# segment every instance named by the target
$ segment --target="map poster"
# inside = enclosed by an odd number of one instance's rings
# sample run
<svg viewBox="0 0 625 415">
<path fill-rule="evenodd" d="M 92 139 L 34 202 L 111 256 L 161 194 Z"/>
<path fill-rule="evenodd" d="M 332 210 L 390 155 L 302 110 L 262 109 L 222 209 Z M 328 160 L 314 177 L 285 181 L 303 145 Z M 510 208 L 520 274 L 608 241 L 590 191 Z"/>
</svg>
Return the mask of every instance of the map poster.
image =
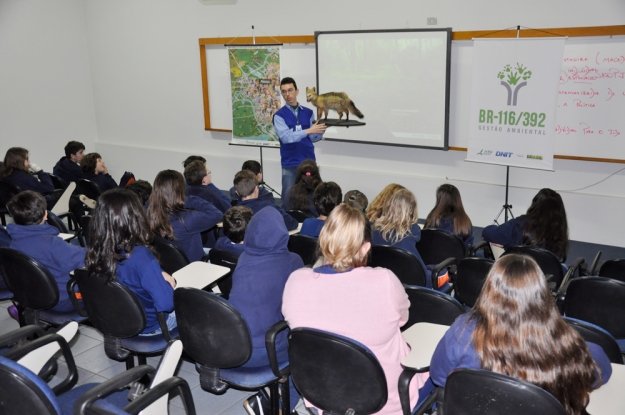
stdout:
<svg viewBox="0 0 625 415">
<path fill-rule="evenodd" d="M 231 80 L 233 126 L 233 135 L 232 142 L 238 144 L 279 147 L 279 141 L 272 124 L 273 115 L 281 108 L 280 91 L 280 55 L 278 47 L 246 47 L 228 49 Z"/>
</svg>

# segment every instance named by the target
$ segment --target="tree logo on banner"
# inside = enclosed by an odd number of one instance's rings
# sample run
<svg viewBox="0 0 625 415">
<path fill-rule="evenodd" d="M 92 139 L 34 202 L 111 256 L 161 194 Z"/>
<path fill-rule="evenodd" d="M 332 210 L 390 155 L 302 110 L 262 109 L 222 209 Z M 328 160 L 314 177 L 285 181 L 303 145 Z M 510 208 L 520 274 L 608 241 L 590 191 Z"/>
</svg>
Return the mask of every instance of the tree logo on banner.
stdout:
<svg viewBox="0 0 625 415">
<path fill-rule="evenodd" d="M 515 69 L 509 64 L 505 65 L 504 69 L 497 74 L 497 76 L 501 81 L 501 85 L 507 89 L 508 94 L 507 101 L 507 105 L 517 106 L 517 101 L 518 93 L 521 88 L 527 85 L 527 80 L 531 78 L 532 72 L 521 64 L 517 63 Z M 520 79 L 524 82 L 519 83 Z"/>
</svg>

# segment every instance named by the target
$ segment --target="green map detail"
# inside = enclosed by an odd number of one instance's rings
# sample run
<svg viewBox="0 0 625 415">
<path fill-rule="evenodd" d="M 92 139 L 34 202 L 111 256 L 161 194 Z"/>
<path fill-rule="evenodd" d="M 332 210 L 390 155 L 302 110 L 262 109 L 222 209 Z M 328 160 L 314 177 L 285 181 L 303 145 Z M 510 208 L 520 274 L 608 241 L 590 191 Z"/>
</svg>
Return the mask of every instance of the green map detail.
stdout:
<svg viewBox="0 0 625 415">
<path fill-rule="evenodd" d="M 273 115 L 281 108 L 280 93 L 280 76 L 279 51 L 277 47 L 269 48 L 229 49 L 229 55 L 231 82 L 233 121 L 233 138 L 273 142 L 278 143 L 278 139 L 273 127 L 272 121 Z"/>
</svg>

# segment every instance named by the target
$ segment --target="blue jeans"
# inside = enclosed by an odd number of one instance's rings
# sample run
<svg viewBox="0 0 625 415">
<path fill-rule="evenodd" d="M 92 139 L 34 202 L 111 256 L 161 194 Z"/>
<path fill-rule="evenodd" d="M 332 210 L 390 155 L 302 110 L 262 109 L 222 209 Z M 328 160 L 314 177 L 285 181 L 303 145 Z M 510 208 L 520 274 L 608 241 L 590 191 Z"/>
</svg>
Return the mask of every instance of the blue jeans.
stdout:
<svg viewBox="0 0 625 415">
<path fill-rule="evenodd" d="M 166 324 L 169 332 L 177 327 L 177 322 L 176 318 L 175 311 L 174 311 L 167 316 Z M 160 327 L 155 330 L 149 333 L 140 333 L 139 336 L 152 336 L 162 334 L 162 331 Z"/>
<path fill-rule="evenodd" d="M 287 190 L 295 184 L 296 177 L 297 167 L 286 167 L 282 166 L 282 190 L 281 197 L 284 198 L 286 194 Z"/>
</svg>

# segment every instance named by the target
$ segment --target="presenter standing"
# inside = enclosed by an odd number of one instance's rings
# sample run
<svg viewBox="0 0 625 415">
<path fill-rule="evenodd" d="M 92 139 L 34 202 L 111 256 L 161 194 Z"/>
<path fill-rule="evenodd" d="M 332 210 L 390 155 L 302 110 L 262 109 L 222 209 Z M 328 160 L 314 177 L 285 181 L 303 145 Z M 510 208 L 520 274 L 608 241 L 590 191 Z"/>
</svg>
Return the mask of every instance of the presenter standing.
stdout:
<svg viewBox="0 0 625 415">
<path fill-rule="evenodd" d="M 327 125 L 316 123 L 314 112 L 310 109 L 299 105 L 297 98 L 299 91 L 293 78 L 287 77 L 282 79 L 280 87 L 281 93 L 286 103 L 274 116 L 273 121 L 274 127 L 280 141 L 280 148 L 282 171 L 282 198 L 287 190 L 295 184 L 297 166 L 307 159 L 315 160 L 314 147 L 313 143 L 321 140 Z"/>
</svg>

